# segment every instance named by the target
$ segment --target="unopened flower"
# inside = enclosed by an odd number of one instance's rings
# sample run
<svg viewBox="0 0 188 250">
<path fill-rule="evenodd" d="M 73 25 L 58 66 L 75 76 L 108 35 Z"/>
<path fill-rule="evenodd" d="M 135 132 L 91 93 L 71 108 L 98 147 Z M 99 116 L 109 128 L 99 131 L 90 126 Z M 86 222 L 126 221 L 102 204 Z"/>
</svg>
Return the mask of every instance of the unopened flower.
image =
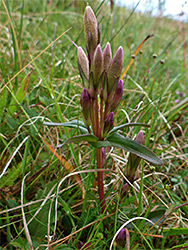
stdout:
<svg viewBox="0 0 188 250">
<path fill-rule="evenodd" d="M 95 90 L 97 89 L 99 85 L 99 81 L 101 77 L 103 70 L 103 55 L 100 44 L 99 44 L 96 49 L 94 54 L 91 66 L 91 70 L 93 73 L 93 86 Z"/>
<path fill-rule="evenodd" d="M 117 236 L 116 240 L 117 244 L 122 246 L 125 241 L 126 236 L 126 232 L 124 228 L 119 232 L 119 234 Z"/>
<path fill-rule="evenodd" d="M 140 144 L 144 145 L 145 141 L 143 132 L 144 131 L 140 130 L 135 139 L 135 141 L 139 143 Z"/>
<path fill-rule="evenodd" d="M 126 195 L 127 191 L 128 191 L 129 187 L 128 183 L 126 183 L 122 186 L 122 190 L 120 191 L 122 191 L 122 195 Z"/>
<path fill-rule="evenodd" d="M 82 109 L 82 113 L 84 118 L 85 124 L 88 128 L 89 127 L 91 123 L 91 98 L 86 88 L 84 88 L 82 93 L 81 95 L 81 99 L 80 101 Z"/>
<path fill-rule="evenodd" d="M 108 96 L 111 92 L 111 91 L 116 89 L 120 75 L 122 71 L 123 63 L 123 48 L 120 46 L 116 52 L 113 58 L 110 66 L 107 73 L 108 75 L 108 87 L 107 85 Z"/>
<path fill-rule="evenodd" d="M 175 103 L 177 104 L 181 101 L 179 99 L 175 99 Z"/>
<path fill-rule="evenodd" d="M 105 47 L 103 53 L 103 57 L 104 63 L 103 67 L 105 71 L 107 71 L 111 63 L 112 59 L 112 55 L 111 50 L 110 43 L 108 42 Z"/>
<path fill-rule="evenodd" d="M 103 136 L 104 138 L 113 127 L 114 121 L 114 112 L 110 112 L 107 116 L 104 122 Z"/>
<path fill-rule="evenodd" d="M 88 88 L 89 76 L 89 62 L 87 57 L 84 51 L 80 46 L 79 48 L 78 46 L 77 51 L 78 67 L 80 75 L 82 79 L 84 87 Z"/>
<path fill-rule="evenodd" d="M 84 17 L 84 32 L 86 43 L 86 45 L 90 59 L 91 60 L 92 60 L 95 49 L 97 46 L 99 42 L 98 40 L 99 30 L 97 24 L 97 20 L 93 11 L 90 6 L 87 6 L 85 10 Z"/>
<path fill-rule="evenodd" d="M 88 243 L 84 245 L 84 243 L 82 242 L 78 242 L 77 244 L 77 248 L 80 250 L 88 250 L 94 248 L 92 247 L 91 246 L 91 242 Z"/>
<path fill-rule="evenodd" d="M 123 80 L 119 80 L 116 90 L 112 98 L 112 101 L 110 105 L 110 109 L 111 111 L 115 111 L 120 103 L 121 99 L 122 99 L 123 91 Z"/>
</svg>

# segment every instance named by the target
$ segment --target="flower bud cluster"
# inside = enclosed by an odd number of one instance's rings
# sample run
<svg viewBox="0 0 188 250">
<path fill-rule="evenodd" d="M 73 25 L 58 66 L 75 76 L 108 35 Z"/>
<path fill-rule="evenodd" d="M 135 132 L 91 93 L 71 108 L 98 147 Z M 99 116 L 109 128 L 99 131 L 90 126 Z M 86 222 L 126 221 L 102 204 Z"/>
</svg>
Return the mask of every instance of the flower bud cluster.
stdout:
<svg viewBox="0 0 188 250">
<path fill-rule="evenodd" d="M 83 86 L 83 91 L 81 97 L 81 102 L 82 112 L 86 126 L 88 127 L 91 125 L 94 132 L 93 126 L 95 126 L 96 110 L 100 111 L 99 119 L 100 121 L 100 137 L 104 138 L 108 133 L 112 129 L 114 121 L 114 113 L 119 105 L 122 98 L 123 92 L 123 81 L 119 79 L 122 71 L 123 63 L 123 51 L 122 46 L 118 48 L 113 58 L 109 41 L 106 45 L 103 51 L 102 51 L 100 43 L 100 34 L 101 32 L 100 25 L 97 24 L 97 20 L 93 11 L 90 6 L 87 6 L 85 10 L 84 17 L 84 32 L 86 44 L 87 56 L 84 51 L 81 47 L 77 47 L 77 59 L 79 72 L 82 80 Z M 98 100 L 100 102 L 98 105 Z"/>
</svg>

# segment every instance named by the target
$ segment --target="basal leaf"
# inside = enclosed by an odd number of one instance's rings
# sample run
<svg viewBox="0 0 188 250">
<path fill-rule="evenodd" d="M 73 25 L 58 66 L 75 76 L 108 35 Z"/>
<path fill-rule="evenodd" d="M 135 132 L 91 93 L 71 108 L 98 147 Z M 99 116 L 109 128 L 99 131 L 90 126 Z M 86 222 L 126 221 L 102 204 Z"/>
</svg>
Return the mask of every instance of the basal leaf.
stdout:
<svg viewBox="0 0 188 250">
<path fill-rule="evenodd" d="M 68 139 L 62 144 L 57 146 L 57 148 L 63 147 L 63 146 L 73 142 L 82 142 L 80 141 L 93 142 L 91 143 L 96 142 L 99 140 L 96 136 L 89 134 L 83 134 L 85 135 L 80 135 L 72 137 Z"/>
<path fill-rule="evenodd" d="M 162 163 L 161 159 L 156 156 L 153 152 L 146 147 L 140 144 L 129 138 L 123 136 L 116 133 L 111 134 L 113 135 L 108 136 L 106 140 L 102 141 L 95 142 L 90 144 L 93 144 L 91 145 L 97 148 L 100 147 L 116 147 L 121 148 L 130 152 L 151 163 L 154 165 L 162 165 Z"/>
<path fill-rule="evenodd" d="M 110 135 L 115 132 L 125 127 L 135 126 L 150 127 L 150 125 L 142 123 L 126 123 L 124 124 L 123 124 L 119 126 L 113 128 L 109 133 L 109 135 Z"/>
</svg>

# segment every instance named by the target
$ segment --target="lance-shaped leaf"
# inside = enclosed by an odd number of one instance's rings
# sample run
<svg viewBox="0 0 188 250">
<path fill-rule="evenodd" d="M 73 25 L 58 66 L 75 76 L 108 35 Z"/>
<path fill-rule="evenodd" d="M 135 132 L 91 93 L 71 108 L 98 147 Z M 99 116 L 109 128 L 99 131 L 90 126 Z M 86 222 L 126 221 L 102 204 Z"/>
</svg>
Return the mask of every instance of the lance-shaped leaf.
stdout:
<svg viewBox="0 0 188 250">
<path fill-rule="evenodd" d="M 122 129 L 126 127 L 136 126 L 149 127 L 150 127 L 150 125 L 143 123 L 126 123 L 124 124 L 123 124 L 113 128 L 109 133 L 109 135 L 110 135 L 116 132 L 117 131 Z"/>
<path fill-rule="evenodd" d="M 106 140 L 102 141 L 100 141 L 93 143 L 92 141 L 91 145 L 97 148 L 100 147 L 116 147 L 121 148 L 134 154 L 153 164 L 154 165 L 162 165 L 162 163 L 161 159 L 157 156 L 149 149 L 143 145 L 140 144 L 129 138 L 128 138 L 116 133 L 111 134 L 113 135 L 108 136 Z"/>
<path fill-rule="evenodd" d="M 48 122 L 44 122 L 43 125 L 50 126 L 61 126 L 73 128 L 79 128 L 82 134 L 87 134 L 88 132 L 88 131 L 84 123 L 85 122 L 83 122 L 79 120 L 72 120 L 72 121 L 61 123 Z"/>
<path fill-rule="evenodd" d="M 96 142 L 99 140 L 96 136 L 90 134 L 86 134 L 84 135 L 80 135 L 72 137 L 68 139 L 62 144 L 58 145 L 57 148 L 63 147 L 64 146 L 70 143 L 75 142 L 73 143 L 78 142 L 84 141 L 89 142 L 93 142 L 91 143 Z"/>
</svg>

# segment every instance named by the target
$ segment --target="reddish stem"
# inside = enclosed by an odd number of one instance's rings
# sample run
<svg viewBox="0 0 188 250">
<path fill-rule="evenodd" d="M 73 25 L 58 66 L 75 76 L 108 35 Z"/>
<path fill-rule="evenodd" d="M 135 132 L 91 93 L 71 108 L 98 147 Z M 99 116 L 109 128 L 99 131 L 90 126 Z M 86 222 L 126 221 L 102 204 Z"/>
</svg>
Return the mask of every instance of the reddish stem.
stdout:
<svg viewBox="0 0 188 250">
<path fill-rule="evenodd" d="M 104 119 L 103 105 L 103 102 L 104 104 L 103 98 L 101 98 L 100 109 L 100 134 L 102 134 Z"/>
<path fill-rule="evenodd" d="M 100 130 L 99 121 L 99 115 L 98 102 L 98 98 L 96 98 L 94 102 L 94 106 L 95 112 L 94 110 L 95 116 L 94 114 L 95 119 L 94 117 L 95 122 L 96 130 L 95 132 L 97 133 L 95 134 L 100 140 L 101 138 Z"/>
<path fill-rule="evenodd" d="M 94 135 L 96 135 L 96 127 L 95 112 L 95 102 L 92 98 L 92 100 L 91 103 L 92 101 L 91 106 L 92 104 L 91 111 L 91 117 L 92 127 Z"/>
<path fill-rule="evenodd" d="M 97 173 L 98 181 L 98 189 L 100 204 L 101 209 L 101 213 L 106 213 L 105 211 L 106 207 L 106 203 L 104 195 L 104 191 L 103 178 L 103 173 L 102 171 L 98 171 Z M 96 153 L 97 165 L 97 169 L 103 169 L 102 153 L 102 149 L 100 148 L 96 148 Z"/>
<path fill-rule="evenodd" d="M 96 98 L 96 99 L 92 101 L 92 119 L 93 131 L 95 135 L 99 138 L 100 141 L 101 137 L 101 132 L 99 120 L 99 111 L 98 98 Z M 103 172 L 102 171 L 98 171 L 97 173 L 98 185 L 99 201 L 100 200 L 101 213 L 103 213 L 105 212 L 106 204 L 104 194 L 103 176 Z M 97 165 L 97 169 L 103 169 L 102 148 L 96 148 L 96 155 Z"/>
</svg>

